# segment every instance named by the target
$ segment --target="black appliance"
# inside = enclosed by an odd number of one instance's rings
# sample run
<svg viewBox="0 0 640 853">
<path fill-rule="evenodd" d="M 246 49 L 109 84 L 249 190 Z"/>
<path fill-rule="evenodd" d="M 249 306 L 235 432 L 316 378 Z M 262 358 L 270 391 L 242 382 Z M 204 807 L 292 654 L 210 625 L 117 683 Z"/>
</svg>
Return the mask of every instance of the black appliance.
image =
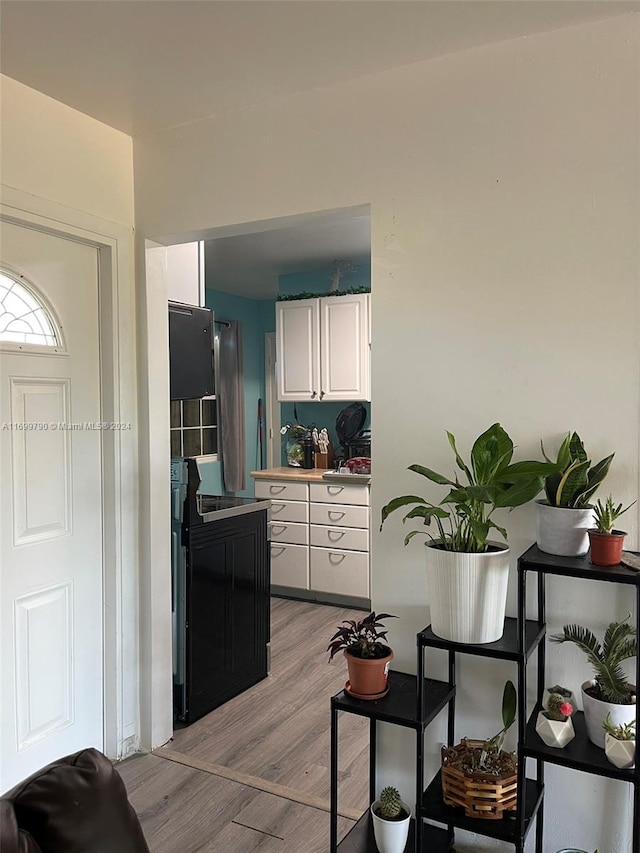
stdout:
<svg viewBox="0 0 640 853">
<path fill-rule="evenodd" d="M 371 437 L 370 430 L 362 430 L 366 417 L 366 408 L 360 403 L 353 403 L 341 410 L 336 419 L 336 433 L 340 446 L 338 455 L 345 459 L 362 456 L 371 458 Z"/>
<path fill-rule="evenodd" d="M 170 389 L 170 400 L 197 399 L 215 394 L 214 375 L 213 332 L 214 315 L 213 310 L 170 301 L 168 305 L 169 323 Z"/>
<path fill-rule="evenodd" d="M 186 724 L 193 722 L 266 677 L 268 673 L 270 640 L 268 510 L 271 502 L 256 499 L 198 494 L 200 479 L 196 461 L 192 459 L 172 459 L 171 465 L 172 507 L 172 587 L 174 720 Z"/>
</svg>

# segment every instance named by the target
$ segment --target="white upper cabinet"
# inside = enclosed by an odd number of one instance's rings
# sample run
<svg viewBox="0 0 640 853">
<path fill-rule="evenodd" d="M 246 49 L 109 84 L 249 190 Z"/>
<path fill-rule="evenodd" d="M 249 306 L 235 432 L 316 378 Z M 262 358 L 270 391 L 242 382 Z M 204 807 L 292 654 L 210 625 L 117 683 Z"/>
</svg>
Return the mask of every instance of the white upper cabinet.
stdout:
<svg viewBox="0 0 640 853">
<path fill-rule="evenodd" d="M 280 302 L 276 303 L 276 332 L 278 399 L 282 401 L 349 401 L 370 399 L 369 294 L 350 295 Z"/>
<path fill-rule="evenodd" d="M 194 306 L 204 307 L 205 303 L 204 258 L 204 241 L 194 242 L 163 247 L 166 257 L 166 269 L 168 296 L 169 300 L 188 304 Z"/>
</svg>

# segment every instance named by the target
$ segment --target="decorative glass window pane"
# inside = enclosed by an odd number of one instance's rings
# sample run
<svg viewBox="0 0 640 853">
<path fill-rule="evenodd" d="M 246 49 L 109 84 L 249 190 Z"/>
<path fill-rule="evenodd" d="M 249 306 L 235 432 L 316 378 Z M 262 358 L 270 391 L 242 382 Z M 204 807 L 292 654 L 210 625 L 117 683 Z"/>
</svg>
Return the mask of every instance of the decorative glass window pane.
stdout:
<svg viewBox="0 0 640 853">
<path fill-rule="evenodd" d="M 37 297 L 20 282 L 4 272 L 0 272 L 0 341 L 47 346 L 59 346 L 61 342 L 53 321 L 47 309 L 37 301 Z"/>
</svg>

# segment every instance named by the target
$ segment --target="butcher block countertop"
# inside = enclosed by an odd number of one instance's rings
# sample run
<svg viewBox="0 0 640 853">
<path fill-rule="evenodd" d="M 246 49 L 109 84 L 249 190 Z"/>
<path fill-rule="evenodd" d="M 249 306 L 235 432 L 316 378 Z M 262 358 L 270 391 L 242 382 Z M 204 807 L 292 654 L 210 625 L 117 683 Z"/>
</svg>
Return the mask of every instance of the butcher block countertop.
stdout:
<svg viewBox="0 0 640 853">
<path fill-rule="evenodd" d="M 327 483 L 331 482 L 369 484 L 371 480 L 370 475 L 352 474 L 337 474 L 333 470 L 316 468 L 312 469 L 305 469 L 285 466 L 250 472 L 250 476 L 255 479 L 282 480 L 297 482 L 318 482 Z"/>
<path fill-rule="evenodd" d="M 323 482 L 323 475 L 327 470 L 318 468 L 310 469 L 306 469 L 290 467 L 284 467 L 277 467 L 251 472 L 250 476 L 255 479 L 284 480 L 303 482 Z"/>
</svg>

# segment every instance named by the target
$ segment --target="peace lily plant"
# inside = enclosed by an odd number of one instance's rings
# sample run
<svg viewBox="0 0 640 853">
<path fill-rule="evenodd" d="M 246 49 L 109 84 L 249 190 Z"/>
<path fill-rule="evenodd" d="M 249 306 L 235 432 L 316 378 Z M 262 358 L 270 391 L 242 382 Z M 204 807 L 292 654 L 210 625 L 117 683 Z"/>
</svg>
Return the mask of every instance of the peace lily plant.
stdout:
<svg viewBox="0 0 640 853">
<path fill-rule="evenodd" d="M 412 464 L 408 469 L 441 486 L 449 487 L 446 496 L 437 504 L 417 495 L 402 495 L 392 500 L 382 508 L 381 529 L 389 515 L 402 508 L 411 507 L 402 520 L 419 522 L 421 527 L 406 534 L 404 545 L 420 532 L 426 536 L 428 548 L 427 571 L 432 630 L 440 637 L 456 642 L 473 643 L 492 643 L 502 637 L 509 568 L 508 546 L 490 542 L 489 536 L 494 530 L 507 540 L 507 532 L 494 518 L 495 510 L 512 509 L 533 500 L 542 489 L 545 477 L 557 469 L 555 463 L 536 461 L 512 462 L 514 447 L 512 440 L 500 424 L 494 423 L 474 441 L 468 464 L 459 453 L 454 434 L 446 432 L 459 471 L 448 477 L 420 464 Z"/>
</svg>

